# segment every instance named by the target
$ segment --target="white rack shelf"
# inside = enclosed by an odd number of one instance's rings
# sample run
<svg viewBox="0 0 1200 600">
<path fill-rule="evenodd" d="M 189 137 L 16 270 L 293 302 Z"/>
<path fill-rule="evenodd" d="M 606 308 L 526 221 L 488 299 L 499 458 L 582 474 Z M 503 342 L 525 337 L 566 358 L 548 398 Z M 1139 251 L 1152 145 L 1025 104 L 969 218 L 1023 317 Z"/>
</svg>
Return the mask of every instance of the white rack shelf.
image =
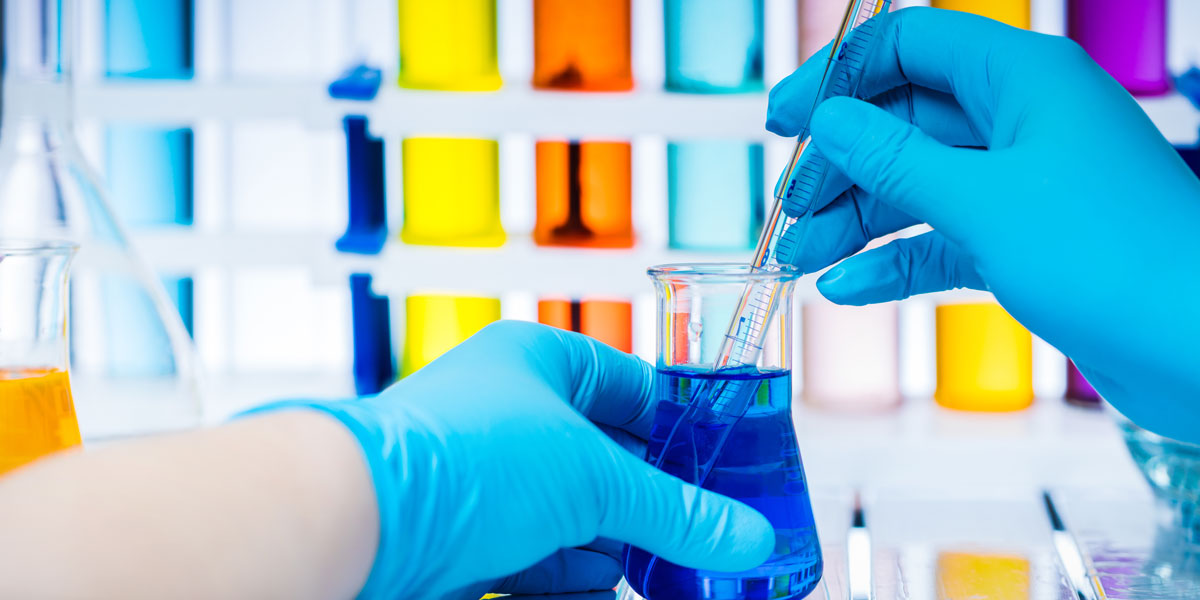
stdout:
<svg viewBox="0 0 1200 600">
<path fill-rule="evenodd" d="M 204 119 L 294 119 L 312 126 L 334 127 L 345 114 L 362 114 L 370 117 L 374 132 L 388 136 L 431 134 L 495 136 L 511 132 L 545 136 L 611 136 L 660 135 L 670 137 L 729 137 L 761 139 L 772 138 L 764 129 L 767 94 L 731 95 L 692 95 L 650 90 L 611 94 L 543 92 L 517 86 L 484 93 L 414 91 L 385 85 L 374 102 L 335 101 L 327 96 L 323 82 L 244 83 L 150 82 L 97 82 L 78 85 L 77 106 L 81 117 L 120 120 L 188 122 Z M 1200 127 L 1200 112 L 1183 96 L 1175 94 L 1138 101 L 1163 133 L 1174 144 L 1196 144 Z"/>
</svg>

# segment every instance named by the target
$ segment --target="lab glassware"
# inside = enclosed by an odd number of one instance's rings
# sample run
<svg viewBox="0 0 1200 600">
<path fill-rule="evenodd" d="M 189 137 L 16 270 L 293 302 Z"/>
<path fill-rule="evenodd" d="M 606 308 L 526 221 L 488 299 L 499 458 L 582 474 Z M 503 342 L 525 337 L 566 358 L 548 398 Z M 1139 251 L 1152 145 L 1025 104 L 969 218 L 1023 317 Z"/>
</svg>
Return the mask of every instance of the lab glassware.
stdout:
<svg viewBox="0 0 1200 600">
<path fill-rule="evenodd" d="M 1068 358 L 1067 365 L 1067 385 L 1065 397 L 1068 402 L 1081 406 L 1098 407 L 1102 405 L 1103 401 L 1101 397 L 1083 375 L 1072 361 Z"/>
<path fill-rule="evenodd" d="M 12 238 L 59 239 L 77 243 L 80 248 L 71 282 L 71 373 L 83 438 L 114 436 L 195 426 L 200 418 L 199 380 L 194 348 L 180 315 L 161 284 L 128 241 L 90 166 L 82 155 L 74 136 L 71 58 L 74 37 L 74 3 L 67 0 L 35 0 L 4 3 L 4 113 L 0 136 L 0 235 Z M 151 336 L 130 335 L 134 331 L 151 332 Z"/>
<path fill-rule="evenodd" d="M 538 322 L 567 330 L 585 334 L 624 352 L 632 352 L 632 304 L 625 300 L 547 298 L 537 301 Z"/>
<path fill-rule="evenodd" d="M 1195 547 L 1200 547 L 1200 445 L 1180 441 L 1155 434 L 1136 425 L 1122 417 L 1117 418 L 1127 448 L 1135 464 L 1149 485 L 1166 516 L 1166 524 L 1178 529 L 1184 542 Z"/>
<path fill-rule="evenodd" d="M 1067 4 L 1067 20 L 1068 36 L 1080 44 L 1095 61 L 1135 96 L 1151 96 L 1166 93 L 1170 88 L 1167 64 L 1167 0 L 1069 0 Z"/>
<path fill-rule="evenodd" d="M 853 411 L 873 411 L 884 410 L 897 406 L 901 399 L 899 387 L 899 332 L 897 303 L 889 303 L 858 307 L 838 306 L 821 297 L 804 302 L 802 309 L 802 334 L 803 396 L 806 403 L 831 409 Z"/>
<path fill-rule="evenodd" d="M 752 249 L 762 229 L 764 214 L 763 145 L 734 140 L 709 139 L 670 142 L 667 147 L 668 167 L 668 244 L 671 249 L 734 251 Z"/>
<path fill-rule="evenodd" d="M 500 220 L 499 197 L 499 148 L 496 140 L 460 138 L 414 137 L 404 139 L 401 144 L 403 179 L 403 220 L 401 239 L 408 244 L 475 247 L 499 247 L 507 239 Z"/>
<path fill-rule="evenodd" d="M 69 268 L 77 247 L 67 242 L 0 240 L 0 475 L 45 455 L 81 444 L 81 437 L 72 397 L 68 374 L 67 286 Z"/>
<path fill-rule="evenodd" d="M 194 0 L 104 0 L 104 32 L 105 73 L 107 78 L 153 79 L 192 79 L 194 72 Z"/>
<path fill-rule="evenodd" d="M 631 59 L 631 11 L 630 0 L 534 0 L 534 61 L 533 86 L 538 89 L 585 91 L 629 91 L 633 86 Z"/>
<path fill-rule="evenodd" d="M 745 264 L 662 265 L 649 270 L 657 292 L 657 358 L 654 390 L 659 402 L 646 453 L 647 462 L 688 482 L 739 500 L 762 512 L 775 528 L 776 546 L 768 560 L 758 568 L 736 573 L 695 570 L 676 565 L 633 546 L 624 551 L 625 576 L 631 588 L 648 600 L 688 598 L 719 600 L 802 598 L 816 586 L 822 575 L 823 561 L 791 413 L 791 297 L 797 275 L 794 270 L 753 271 Z M 764 323 L 763 349 L 754 362 L 731 369 L 714 370 L 730 315 L 748 285 L 768 285 L 778 288 L 784 300 Z M 702 411 L 692 411 L 692 399 L 697 389 L 723 382 L 749 398 L 736 412 L 726 412 L 723 405 L 706 406 Z"/>
<path fill-rule="evenodd" d="M 936 363 L 937 367 L 935 399 L 941 406 L 968 411 L 1001 412 L 1027 408 L 1033 402 L 1032 371 L 1032 336 L 997 303 L 989 302 L 942 304 L 936 308 Z"/>
<path fill-rule="evenodd" d="M 496 0 L 398 0 L 400 74 L 399 85 L 407 88 L 452 91 L 492 91 L 500 88 L 502 83 L 498 68 Z"/>
<path fill-rule="evenodd" d="M 473 296 L 434 294 L 416 294 L 406 297 L 404 340 L 401 362 L 401 377 L 410 375 L 492 322 L 500 319 L 501 304 L 499 299 Z"/>
<path fill-rule="evenodd" d="M 1023 29 L 1031 29 L 1031 0 L 931 0 L 931 7 L 974 13 L 992 19 Z"/>
<path fill-rule="evenodd" d="M 761 91 L 763 87 L 763 0 L 664 0 L 666 78 L 665 87 L 668 91 L 698 93 L 736 93 Z"/>
<path fill-rule="evenodd" d="M 631 149 L 629 142 L 613 141 L 540 140 L 535 146 L 537 176 L 536 193 L 537 214 L 533 237 L 538 246 L 560 246 L 626 248 L 633 247 Z"/>
</svg>

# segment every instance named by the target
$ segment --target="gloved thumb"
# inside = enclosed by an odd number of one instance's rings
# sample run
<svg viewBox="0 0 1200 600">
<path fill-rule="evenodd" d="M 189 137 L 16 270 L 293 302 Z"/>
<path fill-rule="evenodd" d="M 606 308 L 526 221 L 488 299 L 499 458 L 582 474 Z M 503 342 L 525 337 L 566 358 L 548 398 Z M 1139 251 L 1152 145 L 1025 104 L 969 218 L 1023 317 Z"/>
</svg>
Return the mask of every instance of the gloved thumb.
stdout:
<svg viewBox="0 0 1200 600">
<path fill-rule="evenodd" d="M 834 97 L 823 102 L 814 112 L 811 128 L 815 147 L 836 167 L 858 186 L 918 220 L 929 223 L 936 228 L 954 225 L 954 214 L 966 203 L 950 201 L 957 178 L 967 167 L 961 153 L 970 151 L 948 147 L 930 137 L 913 125 L 867 102 L 845 97 Z"/>
<path fill-rule="evenodd" d="M 769 522 L 762 514 L 742 503 L 687 483 L 656 468 L 617 447 L 607 479 L 614 485 L 603 485 L 605 511 L 601 521 L 599 535 L 623 541 L 677 564 L 690 568 L 724 571 L 741 571 L 759 566 L 768 558 L 774 546 L 774 532 Z"/>
</svg>

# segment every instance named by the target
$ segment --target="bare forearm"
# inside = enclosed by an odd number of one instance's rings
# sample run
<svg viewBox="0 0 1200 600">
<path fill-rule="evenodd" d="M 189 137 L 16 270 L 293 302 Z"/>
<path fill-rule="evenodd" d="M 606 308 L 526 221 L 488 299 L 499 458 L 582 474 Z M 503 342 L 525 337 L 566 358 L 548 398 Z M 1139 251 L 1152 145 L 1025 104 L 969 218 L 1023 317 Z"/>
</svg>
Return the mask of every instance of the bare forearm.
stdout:
<svg viewBox="0 0 1200 600">
<path fill-rule="evenodd" d="M 98 451 L 72 454 L 48 460 L 0 480 L 0 597 L 67 597 L 330 598 L 353 596 L 365 581 L 377 545 L 378 517 L 371 480 L 353 437 L 332 419 L 316 413 L 294 411 L 253 418 L 212 430 L 119 444 Z"/>
</svg>

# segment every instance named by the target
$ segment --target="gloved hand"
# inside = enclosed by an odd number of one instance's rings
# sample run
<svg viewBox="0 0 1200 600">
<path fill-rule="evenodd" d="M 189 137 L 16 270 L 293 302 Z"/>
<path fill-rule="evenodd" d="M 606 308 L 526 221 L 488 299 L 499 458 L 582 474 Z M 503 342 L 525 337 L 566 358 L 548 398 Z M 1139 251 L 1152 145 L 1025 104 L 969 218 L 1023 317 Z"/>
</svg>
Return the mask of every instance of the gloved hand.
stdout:
<svg viewBox="0 0 1200 600">
<path fill-rule="evenodd" d="M 858 94 L 867 99 L 831 98 L 816 108 L 811 127 L 815 147 L 854 185 L 817 210 L 795 262 L 806 271 L 817 270 L 857 252 L 871 239 L 923 222 L 934 230 L 844 259 L 820 278 L 817 288 L 833 302 L 862 305 L 958 287 L 990 289 L 1005 308 L 1024 325 L 1071 357 L 1104 397 L 1141 426 L 1180 440 L 1200 441 L 1200 234 L 1200 184 L 1128 93 L 1069 39 L 1027 32 L 974 15 L 915 7 L 883 16 Z M 767 129 L 781 135 L 796 135 L 808 116 L 825 61 L 818 54 L 771 91 Z M 784 210 L 798 211 L 793 201 Z"/>
<path fill-rule="evenodd" d="M 361 595 L 367 598 L 479 598 L 479 592 L 544 593 L 612 589 L 621 575 L 620 542 L 631 543 L 677 563 L 703 569 L 742 570 L 762 564 L 774 545 L 773 531 L 767 519 L 746 505 L 685 483 L 644 463 L 641 453 L 653 419 L 652 368 L 643 361 L 581 335 L 531 323 L 501 322 L 491 325 L 429 365 L 372 398 L 355 401 L 279 403 L 256 411 L 303 407 L 325 411 L 345 424 L 360 441 L 372 475 L 380 509 L 380 540 L 372 571 Z M 617 440 L 638 450 L 632 455 Z"/>
</svg>

